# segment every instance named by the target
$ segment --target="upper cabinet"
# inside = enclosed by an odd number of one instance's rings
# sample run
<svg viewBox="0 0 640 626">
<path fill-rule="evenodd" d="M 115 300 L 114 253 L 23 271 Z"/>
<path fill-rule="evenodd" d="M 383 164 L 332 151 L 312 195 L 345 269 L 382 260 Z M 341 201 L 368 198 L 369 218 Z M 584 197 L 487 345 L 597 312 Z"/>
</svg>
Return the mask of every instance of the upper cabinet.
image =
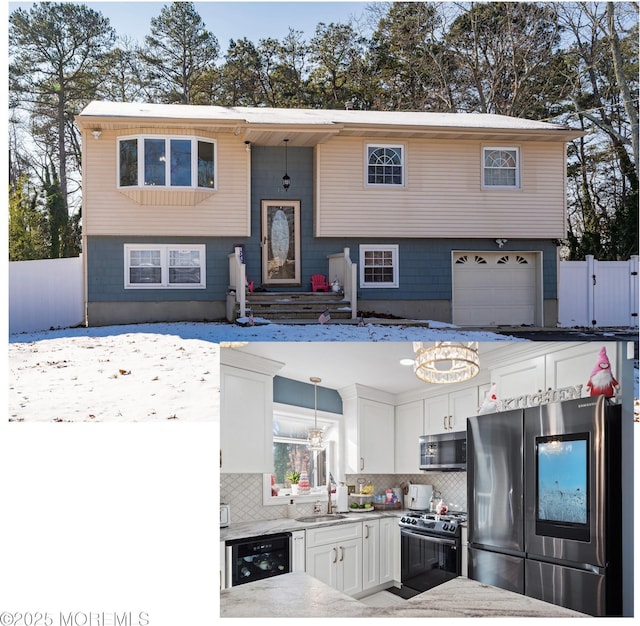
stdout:
<svg viewBox="0 0 640 626">
<path fill-rule="evenodd" d="M 588 395 L 584 388 L 596 363 L 601 345 L 592 342 L 573 345 L 565 345 L 560 349 L 547 346 L 546 353 L 541 354 L 539 350 L 532 346 L 530 354 L 520 353 L 519 358 L 504 362 L 491 370 L 491 381 L 497 384 L 498 396 L 500 400 L 535 394 L 549 390 L 558 390 L 579 385 L 583 386 L 582 395 Z M 617 346 L 614 342 L 605 344 L 610 362 L 615 364 L 617 357 Z"/>
<path fill-rule="evenodd" d="M 424 428 L 424 400 L 418 400 L 404 404 L 398 405 L 395 411 L 395 472 L 401 474 L 413 474 L 419 472 L 419 453 L 418 438 L 425 433 Z"/>
<path fill-rule="evenodd" d="M 345 473 L 394 473 L 394 404 L 391 397 L 384 393 L 358 385 L 353 385 L 340 391 L 343 401 L 343 406 L 345 429 Z"/>
<path fill-rule="evenodd" d="M 477 385 L 467 388 L 425 400 L 425 434 L 436 434 L 466 430 L 466 421 L 468 417 L 477 413 L 478 405 L 478 390 Z"/>
<path fill-rule="evenodd" d="M 273 378 L 282 365 L 274 361 L 235 352 L 231 349 L 222 349 L 221 354 L 221 415 L 220 434 L 221 450 L 220 455 L 221 473 L 270 473 L 273 469 Z"/>
</svg>

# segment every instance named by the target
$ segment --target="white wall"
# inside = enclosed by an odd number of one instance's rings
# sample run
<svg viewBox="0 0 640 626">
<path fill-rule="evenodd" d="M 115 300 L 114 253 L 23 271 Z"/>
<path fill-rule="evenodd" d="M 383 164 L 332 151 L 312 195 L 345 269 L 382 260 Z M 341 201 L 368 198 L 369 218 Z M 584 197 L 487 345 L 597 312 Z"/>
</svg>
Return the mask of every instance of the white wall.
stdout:
<svg viewBox="0 0 640 626">
<path fill-rule="evenodd" d="M 9 332 L 14 333 L 38 331 L 52 328 L 74 326 L 84 322 L 84 307 L 82 265 L 82 256 L 74 258 L 9 262 Z"/>
</svg>

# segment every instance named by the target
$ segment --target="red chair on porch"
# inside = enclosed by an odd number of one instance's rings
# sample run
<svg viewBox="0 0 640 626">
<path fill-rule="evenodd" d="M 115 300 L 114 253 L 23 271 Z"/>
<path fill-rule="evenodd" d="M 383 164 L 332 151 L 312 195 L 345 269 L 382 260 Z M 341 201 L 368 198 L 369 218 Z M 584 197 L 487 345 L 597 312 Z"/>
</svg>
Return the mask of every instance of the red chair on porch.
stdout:
<svg viewBox="0 0 640 626">
<path fill-rule="evenodd" d="M 327 292 L 329 291 L 329 284 L 327 281 L 325 276 L 321 274 L 316 274 L 311 276 L 312 292 L 322 291 Z"/>
</svg>

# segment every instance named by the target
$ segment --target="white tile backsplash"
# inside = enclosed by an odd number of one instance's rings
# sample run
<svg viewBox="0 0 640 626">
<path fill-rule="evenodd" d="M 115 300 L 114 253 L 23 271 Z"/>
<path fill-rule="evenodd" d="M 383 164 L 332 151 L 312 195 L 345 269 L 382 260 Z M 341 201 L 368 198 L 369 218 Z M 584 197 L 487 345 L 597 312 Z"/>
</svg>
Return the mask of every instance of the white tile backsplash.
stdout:
<svg viewBox="0 0 640 626">
<path fill-rule="evenodd" d="M 221 473 L 220 500 L 230 505 L 232 522 L 265 521 L 287 517 L 287 506 L 283 505 L 264 506 L 262 502 L 262 474 L 227 474 Z M 357 478 L 363 478 L 374 485 L 376 494 L 382 494 L 388 488 L 399 487 L 410 484 L 430 484 L 442 493 L 444 500 L 450 505 L 466 511 L 466 472 L 432 472 L 408 475 L 393 474 L 346 475 L 346 485 L 356 485 Z M 313 503 L 296 504 L 298 516 L 311 515 L 314 507 Z"/>
</svg>

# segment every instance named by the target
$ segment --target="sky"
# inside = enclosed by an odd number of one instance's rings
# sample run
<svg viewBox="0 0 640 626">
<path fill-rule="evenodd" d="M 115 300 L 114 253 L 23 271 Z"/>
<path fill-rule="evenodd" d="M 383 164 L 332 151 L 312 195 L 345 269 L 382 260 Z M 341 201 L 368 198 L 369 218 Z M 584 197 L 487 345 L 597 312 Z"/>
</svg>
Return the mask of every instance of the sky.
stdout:
<svg viewBox="0 0 640 626">
<path fill-rule="evenodd" d="M 304 32 L 305 39 L 311 39 L 318 23 L 347 22 L 352 17 L 358 18 L 366 17 L 366 7 L 372 2 L 322 2 L 314 0 L 283 2 L 233 0 L 225 2 L 221 1 L 196 1 L 196 8 L 207 28 L 217 37 L 222 55 L 227 49 L 230 38 L 235 40 L 245 37 L 256 44 L 259 39 L 270 37 L 281 39 L 287 35 L 290 27 Z M 151 19 L 159 15 L 163 6 L 170 2 L 126 2 L 118 0 L 102 2 L 85 2 L 88 6 L 109 18 L 111 24 L 120 36 L 126 35 L 142 43 L 149 30 Z M 18 7 L 28 10 L 35 3 L 29 2 L 11 2 L 9 6 L 10 11 Z"/>
</svg>

